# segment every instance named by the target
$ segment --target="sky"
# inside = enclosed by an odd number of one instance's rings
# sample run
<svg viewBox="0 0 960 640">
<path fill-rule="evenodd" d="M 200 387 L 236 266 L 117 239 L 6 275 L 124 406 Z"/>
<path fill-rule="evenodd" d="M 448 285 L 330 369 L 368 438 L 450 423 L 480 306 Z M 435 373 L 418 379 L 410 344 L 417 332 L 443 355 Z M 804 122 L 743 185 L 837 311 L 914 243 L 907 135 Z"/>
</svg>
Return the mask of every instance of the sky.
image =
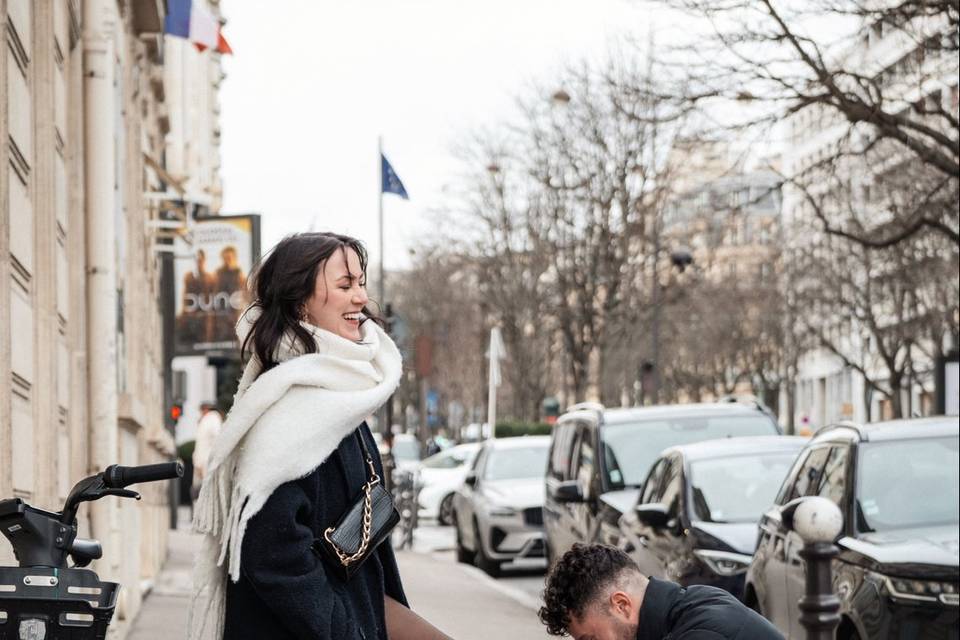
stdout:
<svg viewBox="0 0 960 640">
<path fill-rule="evenodd" d="M 661 16 L 643 2 L 623 0 L 363 0 L 351 2 L 327 0 L 223 0 L 224 33 L 236 54 L 224 57 L 225 80 L 221 86 L 222 170 L 225 191 L 223 213 L 261 212 L 264 251 L 288 233 L 310 230 L 335 231 L 359 237 L 370 250 L 372 266 L 379 263 L 377 214 L 379 186 L 378 136 L 382 136 L 384 151 L 411 196 L 409 202 L 387 194 L 384 201 L 387 270 L 408 267 L 417 240 L 434 229 L 436 217 L 429 213 L 442 205 L 444 184 L 450 184 L 457 170 L 451 148 L 477 129 L 510 119 L 518 96 L 528 95 L 533 83 L 547 86 L 565 64 L 586 59 L 599 60 L 624 36 L 642 37 Z"/>
</svg>

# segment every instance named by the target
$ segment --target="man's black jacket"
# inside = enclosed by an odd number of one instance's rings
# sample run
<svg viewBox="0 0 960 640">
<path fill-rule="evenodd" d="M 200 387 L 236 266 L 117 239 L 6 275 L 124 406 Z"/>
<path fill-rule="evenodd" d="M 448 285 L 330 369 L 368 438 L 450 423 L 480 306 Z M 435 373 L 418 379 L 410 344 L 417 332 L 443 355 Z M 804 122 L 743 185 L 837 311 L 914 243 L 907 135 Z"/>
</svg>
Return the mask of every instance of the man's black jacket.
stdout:
<svg viewBox="0 0 960 640">
<path fill-rule="evenodd" d="M 673 583 L 651 578 L 645 594 L 641 609 L 637 636 L 638 640 L 783 640 L 782 634 L 768 621 L 742 604 L 726 591 L 708 586 L 692 586 L 683 588 Z"/>
<path fill-rule="evenodd" d="M 361 490 L 367 479 L 367 468 L 357 438 L 352 434 L 343 440 L 327 460 L 306 477 L 285 484 L 276 489 L 258 513 L 250 519 L 244 535 L 241 553 L 241 577 L 237 583 L 228 580 L 224 640 L 387 640 L 384 619 L 384 594 L 406 604 L 394 555 L 389 540 L 385 541 L 348 582 L 342 580 L 309 548 L 326 527 L 335 524 Z M 374 458 L 379 474 L 383 477 L 376 445 L 367 427 L 364 423 L 359 430 Z"/>
</svg>

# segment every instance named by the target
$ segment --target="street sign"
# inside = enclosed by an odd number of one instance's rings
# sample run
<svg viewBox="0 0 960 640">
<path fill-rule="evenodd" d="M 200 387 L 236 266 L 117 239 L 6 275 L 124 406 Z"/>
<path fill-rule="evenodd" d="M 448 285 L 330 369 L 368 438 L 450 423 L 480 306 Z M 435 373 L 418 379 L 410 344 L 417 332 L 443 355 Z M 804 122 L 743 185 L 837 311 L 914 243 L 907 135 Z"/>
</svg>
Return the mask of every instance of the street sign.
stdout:
<svg viewBox="0 0 960 640">
<path fill-rule="evenodd" d="M 439 422 L 439 413 L 440 395 L 438 391 L 434 389 L 431 389 L 426 392 L 426 399 L 427 425 L 432 428 L 435 428 Z"/>
<path fill-rule="evenodd" d="M 556 423 L 560 414 L 560 402 L 556 397 L 548 396 L 542 401 L 542 412 L 546 423 L 552 425 Z"/>
</svg>

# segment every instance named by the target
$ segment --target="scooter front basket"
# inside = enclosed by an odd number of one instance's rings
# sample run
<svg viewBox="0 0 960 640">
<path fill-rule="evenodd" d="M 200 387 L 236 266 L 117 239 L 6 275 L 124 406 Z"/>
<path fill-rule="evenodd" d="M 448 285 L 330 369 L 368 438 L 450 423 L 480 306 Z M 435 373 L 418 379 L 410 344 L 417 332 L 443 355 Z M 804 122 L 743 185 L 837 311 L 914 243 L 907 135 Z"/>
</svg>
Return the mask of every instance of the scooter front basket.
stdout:
<svg viewBox="0 0 960 640">
<path fill-rule="evenodd" d="M 115 609 L 119 585 L 111 582 L 101 582 L 95 572 L 84 569 L 62 569 L 47 567 L 0 567 L 0 640 L 102 640 L 106 638 L 107 630 Z"/>
</svg>

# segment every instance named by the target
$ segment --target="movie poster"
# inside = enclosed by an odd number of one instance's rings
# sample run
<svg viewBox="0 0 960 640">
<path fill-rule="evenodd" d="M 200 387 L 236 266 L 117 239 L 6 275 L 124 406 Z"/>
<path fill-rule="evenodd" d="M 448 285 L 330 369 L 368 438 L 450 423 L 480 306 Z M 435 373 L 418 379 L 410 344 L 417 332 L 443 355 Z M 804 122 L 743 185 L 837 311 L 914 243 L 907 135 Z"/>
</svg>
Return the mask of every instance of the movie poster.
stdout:
<svg viewBox="0 0 960 640">
<path fill-rule="evenodd" d="M 247 281 L 252 268 L 259 256 L 259 215 L 242 215 L 198 218 L 186 238 L 176 240 L 174 268 L 175 306 L 175 355 L 198 355 L 233 357 L 237 354 L 235 326 L 240 314 L 250 302 Z"/>
</svg>

